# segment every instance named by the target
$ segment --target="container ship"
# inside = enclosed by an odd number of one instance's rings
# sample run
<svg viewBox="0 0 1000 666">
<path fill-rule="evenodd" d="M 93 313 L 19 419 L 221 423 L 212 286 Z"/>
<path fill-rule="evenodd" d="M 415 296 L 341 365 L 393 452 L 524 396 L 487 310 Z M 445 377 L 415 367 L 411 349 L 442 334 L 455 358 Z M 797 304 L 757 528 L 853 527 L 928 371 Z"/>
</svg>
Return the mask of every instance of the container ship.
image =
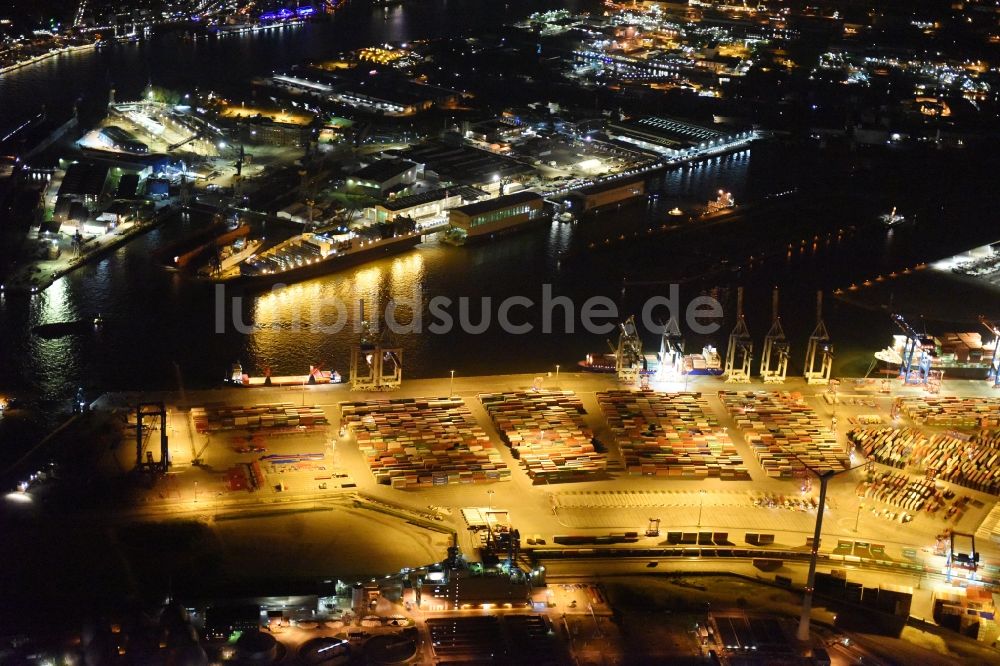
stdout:
<svg viewBox="0 0 1000 666">
<path fill-rule="evenodd" d="M 682 362 L 682 373 L 688 375 L 710 375 L 717 376 L 722 375 L 724 370 L 722 366 L 721 357 L 715 347 L 708 345 L 703 348 L 702 353 L 696 354 L 684 355 Z"/>
<path fill-rule="evenodd" d="M 311 366 L 307 375 L 276 376 L 272 375 L 271 368 L 265 367 L 262 376 L 251 376 L 245 373 L 241 364 L 237 362 L 232 365 L 230 373 L 226 378 L 225 382 L 234 386 L 249 387 L 266 387 L 297 386 L 331 384 L 341 383 L 343 379 L 339 372 L 324 370 L 317 366 Z"/>
<path fill-rule="evenodd" d="M 277 283 L 287 283 L 321 275 L 382 256 L 399 253 L 416 246 L 421 242 L 421 235 L 410 219 L 369 226 L 357 232 L 309 232 L 297 235 L 243 261 L 227 280 L 244 284 L 265 286 Z"/>
<path fill-rule="evenodd" d="M 607 353 L 601 354 L 587 354 L 585 358 L 578 362 L 578 366 L 584 370 L 589 372 L 610 373 L 616 372 L 617 363 L 615 354 Z"/>
<path fill-rule="evenodd" d="M 615 373 L 617 370 L 617 362 L 615 353 L 600 353 L 596 354 L 587 354 L 583 360 L 578 361 L 577 365 L 583 370 L 588 372 L 603 373 Z M 659 362 L 655 354 L 646 354 L 642 356 L 639 374 L 644 375 L 651 375 L 655 374 L 659 366 Z"/>
<path fill-rule="evenodd" d="M 39 337 L 46 339 L 54 339 L 72 335 L 84 334 L 94 332 L 99 332 L 103 326 L 103 317 L 99 314 L 92 320 L 78 320 L 43 324 L 37 325 L 32 328 L 32 332 Z"/>
<path fill-rule="evenodd" d="M 989 373 L 998 342 L 996 338 L 986 341 L 979 332 L 947 332 L 936 336 L 927 336 L 913 355 L 912 362 L 917 365 L 922 355 L 926 354 L 930 370 L 943 372 L 944 378 L 975 379 L 986 379 Z M 875 354 L 869 374 L 879 365 L 883 366 L 880 373 L 890 375 L 899 373 L 906 350 L 907 338 L 903 335 L 894 335 L 891 345 Z"/>
</svg>

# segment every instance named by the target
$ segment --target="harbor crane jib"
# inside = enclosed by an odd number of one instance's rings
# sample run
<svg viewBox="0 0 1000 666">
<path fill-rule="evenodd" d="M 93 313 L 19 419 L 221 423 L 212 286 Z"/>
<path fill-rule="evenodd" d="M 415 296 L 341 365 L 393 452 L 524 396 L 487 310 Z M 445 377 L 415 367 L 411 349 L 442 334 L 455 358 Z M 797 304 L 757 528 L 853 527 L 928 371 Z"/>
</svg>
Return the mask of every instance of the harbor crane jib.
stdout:
<svg viewBox="0 0 1000 666">
<path fill-rule="evenodd" d="M 783 383 L 786 379 L 790 345 L 783 330 L 778 310 L 779 295 L 777 287 L 772 292 L 772 325 L 765 338 L 760 363 L 760 375 L 765 383 Z"/>
</svg>

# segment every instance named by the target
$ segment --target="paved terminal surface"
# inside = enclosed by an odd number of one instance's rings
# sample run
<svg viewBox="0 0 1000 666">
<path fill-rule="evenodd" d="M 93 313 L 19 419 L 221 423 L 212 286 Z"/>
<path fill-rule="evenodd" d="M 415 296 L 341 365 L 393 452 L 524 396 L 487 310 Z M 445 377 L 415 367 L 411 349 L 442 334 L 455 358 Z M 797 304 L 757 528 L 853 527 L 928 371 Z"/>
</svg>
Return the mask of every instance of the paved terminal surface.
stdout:
<svg viewBox="0 0 1000 666">
<path fill-rule="evenodd" d="M 733 542 L 742 543 L 744 531 L 773 531 L 779 543 L 803 547 L 814 526 L 815 513 L 797 500 L 818 495 L 818 482 L 804 494 L 801 479 L 776 479 L 766 476 L 716 394 L 720 390 L 784 390 L 801 392 L 822 421 L 829 423 L 837 416 L 837 440 L 847 447 L 846 433 L 856 415 L 880 415 L 886 424 L 910 425 L 905 418 L 891 418 L 892 398 L 906 394 L 921 395 L 920 389 L 891 384 L 891 394 L 880 393 L 882 382 L 840 382 L 834 406 L 828 389 L 792 380 L 781 386 L 730 385 L 715 377 L 690 378 L 686 390 L 702 392 L 721 426 L 726 428 L 752 479 L 748 481 L 686 480 L 628 475 L 621 471 L 619 453 L 595 398 L 596 392 L 619 386 L 611 374 L 564 373 L 539 376 L 527 375 L 409 380 L 397 392 L 377 394 L 353 393 L 346 384 L 273 388 L 231 388 L 157 396 L 145 394 L 143 400 L 166 400 L 172 466 L 170 474 L 151 491 L 136 511 L 181 513 L 195 509 L 238 510 L 272 502 L 321 501 L 356 492 L 434 514 L 464 538 L 467 533 L 458 508 L 490 505 L 510 510 L 510 519 L 524 537 L 537 535 L 551 545 L 551 537 L 561 534 L 606 534 L 610 531 L 645 531 L 649 518 L 660 518 L 662 533 L 675 530 L 728 531 Z M 463 398 L 480 425 L 488 432 L 512 472 L 510 482 L 451 485 L 402 490 L 376 483 L 349 432 L 340 428 L 338 404 L 345 401 L 379 398 L 442 397 L 452 393 Z M 588 413 L 586 419 L 599 440 L 608 444 L 609 472 L 591 481 L 533 484 L 500 438 L 477 398 L 478 393 L 529 389 L 536 387 L 576 391 Z M 866 472 L 861 467 L 831 480 L 824 526 L 825 547 L 833 547 L 838 539 L 884 544 L 890 558 L 903 558 L 903 548 L 916 548 L 926 555 L 945 528 L 974 533 L 992 507 L 995 497 L 955 485 L 937 482 L 974 501 L 958 522 L 920 512 L 907 525 L 872 513 L 888 506 L 862 506 L 854 490 Z M 250 438 L 247 431 L 231 430 L 199 435 L 192 428 L 189 407 L 217 403 L 246 406 L 273 402 L 321 407 L 331 425 L 308 433 Z M 256 493 L 230 487 L 224 472 L 232 466 L 273 455 L 313 454 L 321 460 L 292 465 L 259 461 L 267 482 Z M 946 380 L 941 395 L 997 396 L 985 382 Z M 120 470 L 134 464 L 134 448 L 121 446 L 114 467 Z M 135 397 L 109 393 L 97 405 L 125 404 Z M 976 543 L 985 556 L 1000 554 L 1000 547 L 984 539 Z M 761 506 L 761 496 L 769 495 L 794 508 Z M 156 450 L 156 433 L 148 439 L 147 450 Z M 684 389 L 679 386 L 654 387 L 666 390 Z"/>
</svg>

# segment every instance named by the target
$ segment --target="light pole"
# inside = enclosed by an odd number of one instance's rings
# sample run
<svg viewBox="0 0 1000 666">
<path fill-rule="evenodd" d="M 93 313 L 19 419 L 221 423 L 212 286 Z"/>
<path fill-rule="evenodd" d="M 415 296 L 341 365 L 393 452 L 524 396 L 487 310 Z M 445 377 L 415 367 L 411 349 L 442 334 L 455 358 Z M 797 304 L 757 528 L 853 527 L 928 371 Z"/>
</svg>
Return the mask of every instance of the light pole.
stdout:
<svg viewBox="0 0 1000 666">
<path fill-rule="evenodd" d="M 453 397 L 454 393 L 453 388 L 454 382 L 455 370 L 450 370 L 450 374 L 449 397 Z"/>
<path fill-rule="evenodd" d="M 701 526 L 703 505 L 703 502 L 706 491 L 702 488 L 699 492 L 699 507 L 698 522 L 697 526 L 700 531 Z"/>
<path fill-rule="evenodd" d="M 860 530 L 859 529 L 860 514 L 864 507 L 864 503 L 859 503 L 854 530 L 856 533 Z"/>
<path fill-rule="evenodd" d="M 560 369 L 560 365 L 558 364 L 556 364 L 556 378 L 558 381 Z"/>
<path fill-rule="evenodd" d="M 493 496 L 495 492 L 495 491 L 491 489 L 486 491 L 488 496 L 488 502 L 489 510 L 492 511 L 493 500 Z"/>
<path fill-rule="evenodd" d="M 823 519 L 825 508 L 825 501 L 828 481 L 833 477 L 853 471 L 869 463 L 868 461 L 836 471 L 829 470 L 817 471 L 799 458 L 796 454 L 789 451 L 788 453 L 808 471 L 816 475 L 820 481 L 820 494 L 810 559 L 799 625 L 797 632 L 797 639 L 802 642 L 807 642 L 810 638 L 810 621 L 815 575 L 818 559 Z M 875 451 L 871 451 L 872 456 L 874 461 Z M 858 521 L 860 514 L 859 506 Z"/>
</svg>

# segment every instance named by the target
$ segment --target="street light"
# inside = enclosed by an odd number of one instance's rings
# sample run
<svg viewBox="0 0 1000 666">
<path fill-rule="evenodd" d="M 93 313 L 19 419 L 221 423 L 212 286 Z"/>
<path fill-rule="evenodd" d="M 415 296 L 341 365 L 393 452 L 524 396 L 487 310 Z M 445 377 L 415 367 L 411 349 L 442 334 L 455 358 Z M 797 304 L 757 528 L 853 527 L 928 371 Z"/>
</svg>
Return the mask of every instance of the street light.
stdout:
<svg viewBox="0 0 1000 666">
<path fill-rule="evenodd" d="M 705 497 L 706 491 L 702 488 L 699 492 L 700 501 L 699 502 L 699 507 L 698 522 L 697 526 L 700 531 L 701 526 L 703 505 L 704 495 Z"/>
<path fill-rule="evenodd" d="M 558 364 L 556 364 L 556 379 L 558 380 L 560 369 L 560 365 Z"/>
<path fill-rule="evenodd" d="M 453 397 L 454 393 L 453 389 L 455 370 L 450 370 L 450 378 L 449 393 L 449 397 Z"/>
<path fill-rule="evenodd" d="M 495 493 L 495 491 L 491 489 L 486 491 L 489 499 L 488 501 L 489 505 L 489 510 L 492 511 L 493 500 L 493 496 Z"/>
<path fill-rule="evenodd" d="M 859 529 L 860 514 L 864 507 L 864 502 L 859 502 L 858 512 L 857 512 L 855 525 L 854 530 L 857 533 Z"/>
</svg>

